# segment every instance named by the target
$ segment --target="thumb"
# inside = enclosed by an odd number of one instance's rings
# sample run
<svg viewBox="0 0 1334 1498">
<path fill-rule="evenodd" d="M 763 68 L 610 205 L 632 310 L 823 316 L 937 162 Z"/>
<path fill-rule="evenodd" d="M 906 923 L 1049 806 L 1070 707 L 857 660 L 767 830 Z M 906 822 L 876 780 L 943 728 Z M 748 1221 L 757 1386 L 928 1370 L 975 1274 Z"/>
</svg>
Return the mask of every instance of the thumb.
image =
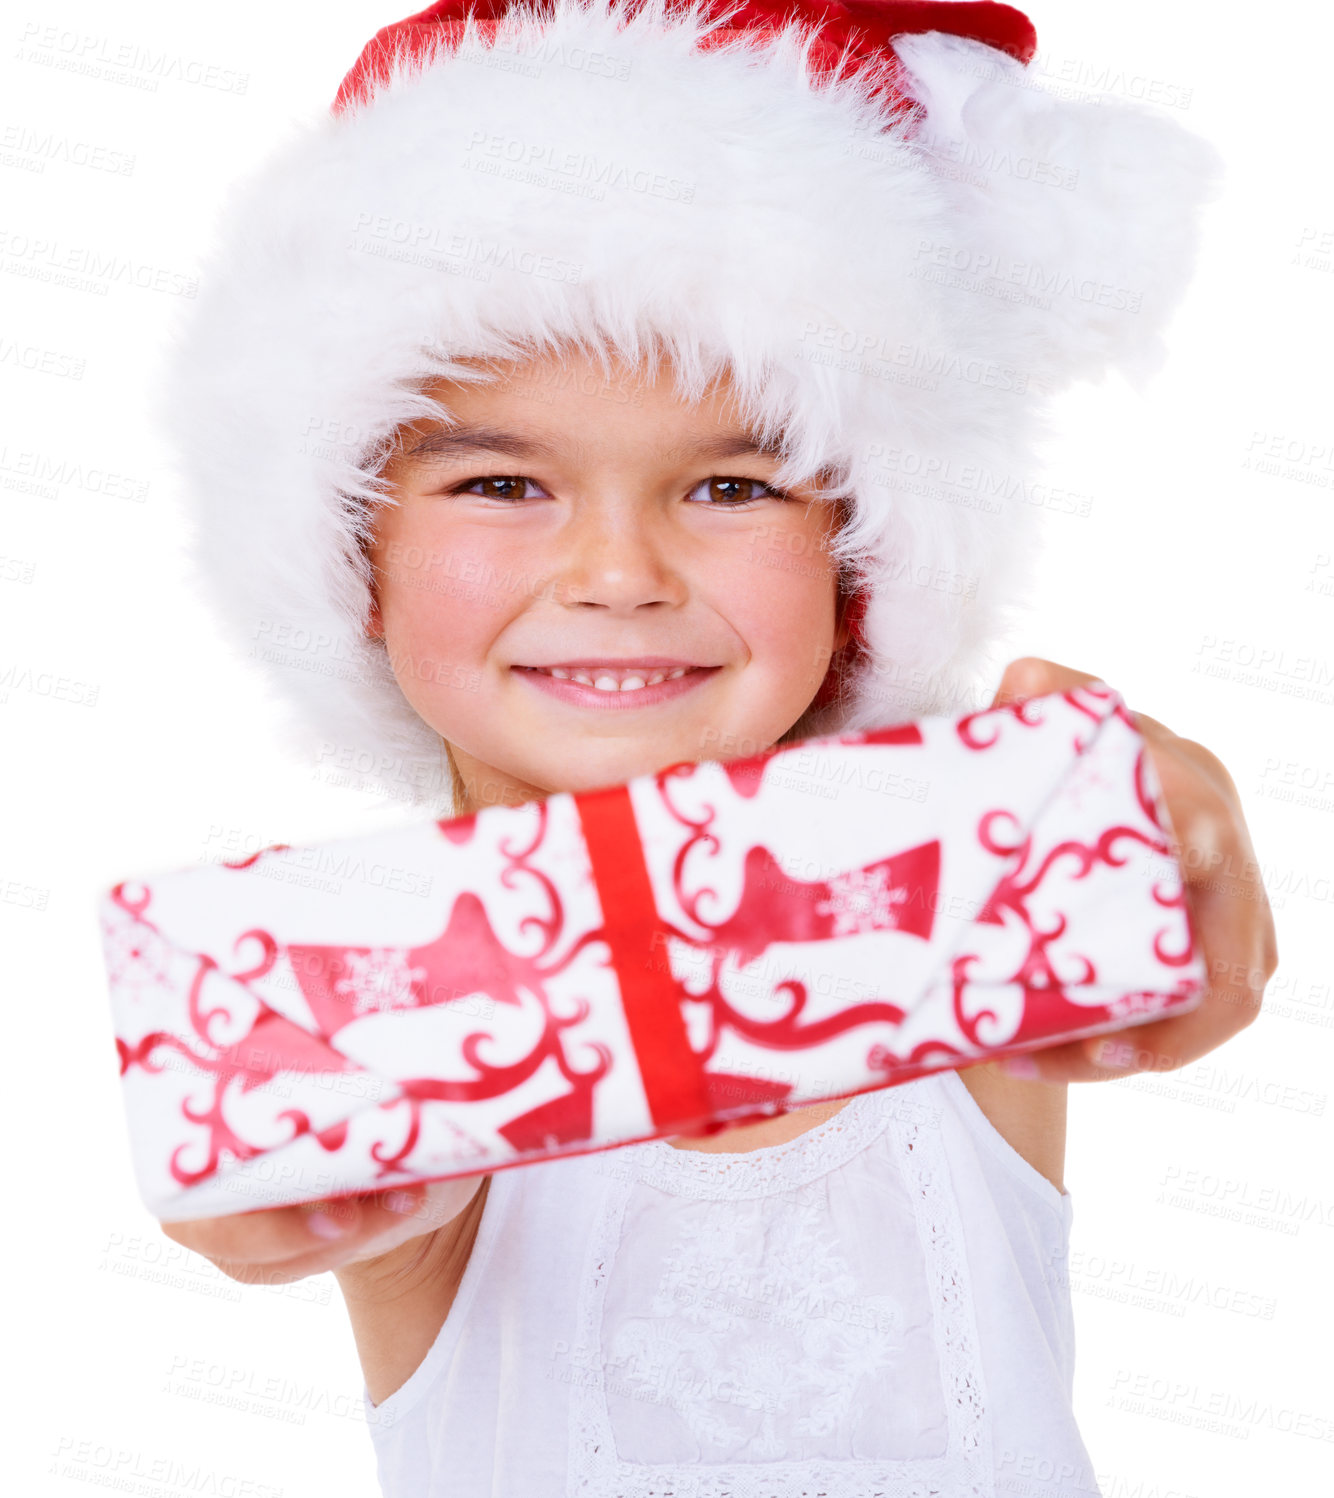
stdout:
<svg viewBox="0 0 1334 1498">
<path fill-rule="evenodd" d="M 1005 669 L 999 686 L 991 704 L 992 708 L 1008 706 L 1021 700 L 1089 685 L 1101 678 L 1043 658 L 1028 656 L 1011 661 Z"/>
</svg>

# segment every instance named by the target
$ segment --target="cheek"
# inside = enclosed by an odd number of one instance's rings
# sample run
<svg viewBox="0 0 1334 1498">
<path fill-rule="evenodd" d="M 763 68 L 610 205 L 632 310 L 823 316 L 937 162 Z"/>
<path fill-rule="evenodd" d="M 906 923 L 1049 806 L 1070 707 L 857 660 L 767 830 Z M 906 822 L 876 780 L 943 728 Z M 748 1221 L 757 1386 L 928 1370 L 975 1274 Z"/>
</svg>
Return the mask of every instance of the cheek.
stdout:
<svg viewBox="0 0 1334 1498">
<path fill-rule="evenodd" d="M 428 662 L 478 666 L 505 625 L 536 601 L 553 598 L 553 584 L 537 567 L 542 551 L 531 536 L 497 527 L 446 525 L 430 509 L 398 512 L 387 519 L 378 557 L 381 616 L 397 674 L 416 676 L 410 696 L 419 701 L 430 678 Z M 706 592 L 711 605 L 744 640 L 755 663 L 789 671 L 800 655 L 828 653 L 835 629 L 836 569 L 821 544 L 822 533 L 811 514 L 787 518 L 780 513 L 738 533 L 715 532 L 703 546 L 688 547 L 690 583 Z"/>
<path fill-rule="evenodd" d="M 382 620 L 396 670 L 408 663 L 432 659 L 477 665 L 500 627 L 520 609 L 537 584 L 525 576 L 523 560 L 515 543 L 499 532 L 431 524 L 409 518 L 382 547 L 379 560 L 379 587 Z"/>
<path fill-rule="evenodd" d="M 837 570 L 820 543 L 820 533 L 807 526 L 772 524 L 757 526 L 745 548 L 735 552 L 717 579 L 727 603 L 726 612 L 758 660 L 762 653 L 793 661 L 797 654 L 826 651 L 834 635 Z"/>
</svg>

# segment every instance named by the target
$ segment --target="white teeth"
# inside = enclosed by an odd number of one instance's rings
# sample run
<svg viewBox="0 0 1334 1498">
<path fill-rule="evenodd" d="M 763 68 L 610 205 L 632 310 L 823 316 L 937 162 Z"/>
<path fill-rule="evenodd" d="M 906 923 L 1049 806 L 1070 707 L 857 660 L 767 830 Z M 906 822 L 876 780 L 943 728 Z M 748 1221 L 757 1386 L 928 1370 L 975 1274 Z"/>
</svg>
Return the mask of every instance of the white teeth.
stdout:
<svg viewBox="0 0 1334 1498">
<path fill-rule="evenodd" d="M 680 679 L 690 668 L 675 668 L 669 671 L 658 670 L 645 674 L 634 672 L 620 679 L 609 673 L 594 675 L 586 671 L 556 667 L 546 668 L 536 668 L 556 679 L 567 680 L 605 692 L 621 692 L 634 691 L 666 681 Z"/>
</svg>

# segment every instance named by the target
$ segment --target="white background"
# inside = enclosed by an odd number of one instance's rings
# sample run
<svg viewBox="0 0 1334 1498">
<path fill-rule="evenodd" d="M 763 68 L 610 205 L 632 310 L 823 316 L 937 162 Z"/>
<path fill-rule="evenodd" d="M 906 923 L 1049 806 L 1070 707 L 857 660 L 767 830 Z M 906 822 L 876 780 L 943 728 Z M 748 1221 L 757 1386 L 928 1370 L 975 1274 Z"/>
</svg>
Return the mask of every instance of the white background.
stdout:
<svg viewBox="0 0 1334 1498">
<path fill-rule="evenodd" d="M 1334 1011 L 1329 939 L 1334 905 L 1334 530 L 1328 509 L 1334 469 L 1328 354 L 1334 334 L 1334 208 L 1327 163 L 1330 18 L 1319 8 L 1277 2 L 1238 27 L 1216 8 L 1129 1 L 1118 6 L 1032 5 L 1045 71 L 1126 94 L 1154 86 L 1176 118 L 1217 143 L 1230 164 L 1227 196 L 1209 211 L 1201 272 L 1171 331 L 1172 360 L 1141 398 L 1116 381 L 1066 398 L 1045 477 L 1093 500 L 1085 517 L 1050 511 L 1041 596 L 1010 654 L 1036 653 L 1103 676 L 1139 708 L 1218 753 L 1237 781 L 1277 914 L 1281 965 L 1258 1023 L 1195 1066 L 1165 1077 L 1072 1088 L 1067 1180 L 1075 1205 L 1072 1258 L 1078 1337 L 1077 1414 L 1107 1498 L 1240 1498 L 1326 1490 L 1334 1460 L 1328 1273 L 1334 1241 L 1329 1100 Z M 27 1336 L 8 1342 L 15 1423 L 3 1456 L 7 1487 L 28 1497 L 75 1493 L 131 1470 L 125 1492 L 375 1494 L 354 1344 L 331 1276 L 284 1290 L 242 1289 L 164 1239 L 137 1200 L 124 1133 L 95 912 L 97 894 L 121 878 L 199 861 L 232 828 L 258 846 L 345 836 L 402 819 L 402 809 L 322 784 L 279 752 L 263 691 L 182 584 L 180 492 L 146 406 L 150 374 L 187 299 L 114 280 L 101 296 L 25 276 L 23 255 L 0 254 L 0 603 L 4 797 L 0 916 L 9 1063 L 4 1083 L 11 1194 L 5 1282 Z M 0 23 L 0 229 L 192 276 L 224 190 L 299 123 L 320 113 L 368 36 L 399 14 L 386 0 L 164 6 L 27 1 Z M 67 67 L 72 33 L 114 51 L 134 43 L 246 77 L 243 91 L 123 71 L 109 78 Z M 128 172 L 77 164 L 22 144 L 42 135 L 109 152 Z M 85 683 L 94 705 L 14 686 L 29 670 Z M 85 474 L 36 489 L 22 475 L 33 452 Z M 33 58 L 34 37 L 48 26 L 68 38 Z M 166 1484 L 145 1477 L 162 1461 L 179 1464 Z M 1041 1492 L 1016 1473 L 1007 1492 Z M 49 372 L 24 367 L 36 348 Z"/>
</svg>

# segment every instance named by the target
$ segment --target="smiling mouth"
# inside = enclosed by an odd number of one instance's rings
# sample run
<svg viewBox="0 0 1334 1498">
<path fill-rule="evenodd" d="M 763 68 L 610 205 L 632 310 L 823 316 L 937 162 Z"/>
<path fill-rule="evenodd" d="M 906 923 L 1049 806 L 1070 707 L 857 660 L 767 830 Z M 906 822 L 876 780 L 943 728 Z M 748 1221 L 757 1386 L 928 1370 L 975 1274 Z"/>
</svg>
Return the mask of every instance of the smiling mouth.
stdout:
<svg viewBox="0 0 1334 1498">
<path fill-rule="evenodd" d="M 684 676 L 688 670 L 697 668 L 685 667 L 648 669 L 636 667 L 600 667 L 589 669 L 554 666 L 521 668 L 560 680 L 566 680 L 601 691 L 614 692 L 635 691 Z"/>
<path fill-rule="evenodd" d="M 715 673 L 720 667 L 657 659 L 617 664 L 579 661 L 559 665 L 515 666 L 514 670 L 536 681 L 552 683 L 550 690 L 578 695 L 582 692 L 591 692 L 607 699 L 624 699 L 644 694 L 645 700 L 653 701 L 681 690 Z"/>
</svg>

